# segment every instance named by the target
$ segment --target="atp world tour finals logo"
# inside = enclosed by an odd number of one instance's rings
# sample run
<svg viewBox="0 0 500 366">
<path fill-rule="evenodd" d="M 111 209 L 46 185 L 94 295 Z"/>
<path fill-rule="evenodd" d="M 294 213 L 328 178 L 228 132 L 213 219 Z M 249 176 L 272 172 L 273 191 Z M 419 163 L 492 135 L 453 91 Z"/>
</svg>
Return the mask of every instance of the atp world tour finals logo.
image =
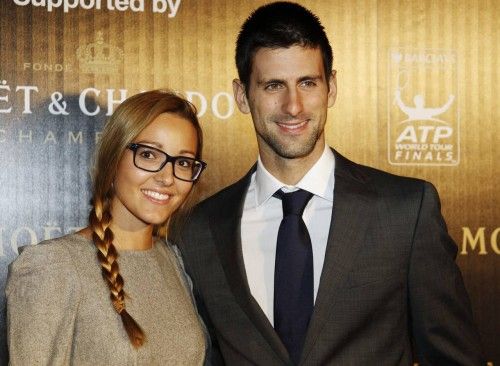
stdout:
<svg viewBox="0 0 500 366">
<path fill-rule="evenodd" d="M 457 102 L 457 91 L 458 85 L 456 53 L 452 51 L 434 50 L 405 50 L 390 50 L 388 81 L 389 88 L 388 125 L 388 155 L 389 163 L 395 165 L 458 165 L 460 157 L 459 138 L 459 108 Z"/>
</svg>

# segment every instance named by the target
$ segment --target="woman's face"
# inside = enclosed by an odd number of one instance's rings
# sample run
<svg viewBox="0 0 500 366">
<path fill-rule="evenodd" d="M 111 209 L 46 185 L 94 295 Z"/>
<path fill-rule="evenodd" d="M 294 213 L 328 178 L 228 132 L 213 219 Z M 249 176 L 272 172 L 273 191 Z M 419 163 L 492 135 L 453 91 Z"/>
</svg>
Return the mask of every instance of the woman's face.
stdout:
<svg viewBox="0 0 500 366">
<path fill-rule="evenodd" d="M 114 183 L 115 194 L 113 198 L 111 211 L 114 223 L 130 230 L 138 230 L 146 226 L 164 223 L 185 200 L 194 183 L 180 180 L 174 177 L 172 163 L 168 163 L 158 172 L 150 172 L 142 170 L 134 165 L 134 152 L 127 148 L 119 163 Z M 137 137 L 133 142 L 138 144 L 150 146 L 161 150 L 171 156 L 182 156 L 194 158 L 197 152 L 197 131 L 190 121 L 171 113 L 163 113 L 153 120 Z"/>
</svg>

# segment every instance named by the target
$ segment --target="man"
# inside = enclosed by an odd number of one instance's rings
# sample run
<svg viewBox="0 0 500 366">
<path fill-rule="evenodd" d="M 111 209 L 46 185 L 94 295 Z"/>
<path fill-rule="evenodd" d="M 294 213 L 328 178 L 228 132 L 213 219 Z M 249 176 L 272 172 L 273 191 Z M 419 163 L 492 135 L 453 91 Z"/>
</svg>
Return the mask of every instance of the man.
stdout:
<svg viewBox="0 0 500 366">
<path fill-rule="evenodd" d="M 411 365 L 414 352 L 422 365 L 483 365 L 478 333 L 473 323 L 470 305 L 459 270 L 454 261 L 457 249 L 447 232 L 440 210 L 438 196 L 432 185 L 421 180 L 399 177 L 351 162 L 325 144 L 324 128 L 329 107 L 334 105 L 336 94 L 335 72 L 332 68 L 332 51 L 323 28 L 316 16 L 297 4 L 280 2 L 266 5 L 256 10 L 243 25 L 237 41 L 236 56 L 239 78 L 233 82 L 235 100 L 240 110 L 252 116 L 258 142 L 259 160 L 245 177 L 198 205 L 183 233 L 181 246 L 187 269 L 192 277 L 201 313 L 213 338 L 215 364 L 218 351 L 227 365 Z"/>
</svg>

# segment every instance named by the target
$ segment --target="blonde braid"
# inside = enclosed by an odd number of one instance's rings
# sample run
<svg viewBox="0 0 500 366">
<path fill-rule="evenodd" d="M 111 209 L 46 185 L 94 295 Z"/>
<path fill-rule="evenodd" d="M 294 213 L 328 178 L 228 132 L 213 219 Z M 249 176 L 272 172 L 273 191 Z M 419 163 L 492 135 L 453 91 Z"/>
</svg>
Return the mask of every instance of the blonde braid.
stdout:
<svg viewBox="0 0 500 366">
<path fill-rule="evenodd" d="M 97 256 L 100 263 L 103 277 L 105 279 L 110 291 L 110 297 L 113 307 L 120 316 L 130 341 L 135 348 L 142 346 L 145 340 L 145 335 L 140 327 L 128 313 L 125 308 L 125 293 L 123 289 L 124 283 L 123 279 L 119 272 L 119 268 L 117 260 L 118 254 L 113 243 L 114 236 L 110 226 L 111 220 L 111 216 L 108 198 L 103 200 L 96 198 L 93 203 L 93 208 L 90 213 L 89 218 L 90 227 L 93 231 L 92 238 L 97 250 Z"/>
</svg>

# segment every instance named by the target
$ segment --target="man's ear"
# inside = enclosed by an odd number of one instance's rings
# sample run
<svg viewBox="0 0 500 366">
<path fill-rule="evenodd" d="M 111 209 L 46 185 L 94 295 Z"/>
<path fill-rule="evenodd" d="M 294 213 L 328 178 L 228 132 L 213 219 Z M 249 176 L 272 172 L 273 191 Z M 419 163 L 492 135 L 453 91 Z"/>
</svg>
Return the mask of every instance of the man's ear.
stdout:
<svg viewBox="0 0 500 366">
<path fill-rule="evenodd" d="M 328 80 L 329 89 L 328 96 L 328 107 L 332 107 L 334 104 L 336 100 L 337 92 L 336 70 L 332 70 L 332 72 Z"/>
<path fill-rule="evenodd" d="M 233 92 L 236 103 L 239 109 L 242 113 L 246 114 L 250 113 L 250 110 L 247 97 L 246 95 L 245 86 L 239 79 L 234 79 L 232 83 L 233 87 Z"/>
</svg>

